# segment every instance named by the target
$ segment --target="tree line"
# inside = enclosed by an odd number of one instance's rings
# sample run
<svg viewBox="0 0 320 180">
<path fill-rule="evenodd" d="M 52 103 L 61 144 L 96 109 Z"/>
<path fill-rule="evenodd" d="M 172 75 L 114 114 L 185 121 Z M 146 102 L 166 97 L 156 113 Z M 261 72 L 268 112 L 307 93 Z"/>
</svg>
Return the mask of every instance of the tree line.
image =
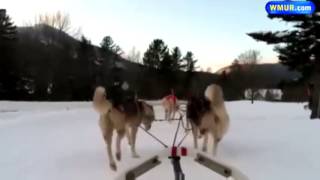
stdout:
<svg viewBox="0 0 320 180">
<path fill-rule="evenodd" d="M 157 39 L 153 40 L 143 56 L 142 66 L 137 63 L 127 61 L 124 57 L 124 53 L 120 46 L 116 44 L 110 36 L 105 36 L 102 40 L 99 47 L 92 44 L 90 40 L 83 35 L 78 39 L 70 36 L 71 23 L 69 15 L 58 12 L 54 14 L 47 14 L 41 15 L 37 18 L 35 23 L 30 26 L 22 27 L 16 27 L 4 9 L 0 9 L 0 99 L 19 100 L 87 100 L 91 99 L 93 90 L 97 85 L 112 86 L 116 82 L 131 79 L 131 84 L 135 91 L 142 91 L 144 84 L 135 82 L 144 72 L 145 78 L 153 79 L 155 75 L 162 79 L 180 81 L 173 77 L 178 71 L 192 73 L 197 69 L 196 62 L 193 53 L 189 51 L 183 57 L 179 47 L 174 47 L 171 51 L 163 40 Z M 133 52 L 130 56 L 136 60 L 140 58 Z M 119 63 L 129 67 L 129 69 L 124 69 Z M 128 76 L 129 71 L 136 72 Z M 171 85 L 164 85 L 168 87 Z M 170 74 L 171 78 L 167 75 Z"/>
<path fill-rule="evenodd" d="M 185 96 L 184 92 L 200 93 L 208 83 L 217 82 L 223 85 L 228 99 L 240 99 L 242 90 L 248 87 L 252 89 L 252 97 L 257 87 L 253 85 L 257 78 L 247 76 L 242 72 L 249 71 L 251 66 L 247 59 L 254 59 L 259 60 L 259 53 L 252 51 L 246 52 L 238 57 L 232 65 L 233 69 L 239 69 L 231 74 L 223 74 L 219 75 L 197 72 L 197 61 L 192 52 L 188 51 L 183 55 L 179 47 L 169 48 L 161 38 L 153 40 L 146 51 L 142 55 L 134 49 L 127 56 L 132 62 L 126 60 L 123 50 L 108 36 L 104 37 L 99 47 L 94 45 L 85 37 L 75 38 L 70 36 L 72 27 L 69 16 L 59 12 L 55 14 L 47 14 L 40 16 L 32 26 L 24 27 L 16 27 L 3 8 L 0 12 L 0 99 L 25 100 L 87 100 L 91 98 L 93 89 L 96 85 L 112 86 L 115 82 L 128 81 L 131 88 L 142 97 L 157 98 L 169 92 L 170 88 L 174 88 L 178 93 Z M 293 24 L 295 28 L 288 30 L 273 32 L 269 31 L 248 33 L 254 39 L 275 45 L 275 50 L 279 55 L 279 61 L 284 65 L 303 74 L 302 79 L 295 85 L 300 88 L 290 96 L 301 96 L 307 82 L 320 82 L 317 77 L 320 73 L 320 54 L 319 3 L 313 0 L 317 7 L 314 15 L 284 16 L 269 15 L 270 19 L 279 19 Z M 283 82 L 280 87 L 292 89 L 295 82 Z"/>
</svg>

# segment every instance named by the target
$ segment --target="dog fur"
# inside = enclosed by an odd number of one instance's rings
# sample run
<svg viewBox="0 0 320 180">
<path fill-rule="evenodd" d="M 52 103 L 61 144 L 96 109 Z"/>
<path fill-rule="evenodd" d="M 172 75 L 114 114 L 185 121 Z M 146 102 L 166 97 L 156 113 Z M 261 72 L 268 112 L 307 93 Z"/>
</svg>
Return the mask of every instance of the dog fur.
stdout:
<svg viewBox="0 0 320 180">
<path fill-rule="evenodd" d="M 215 155 L 217 152 L 218 143 L 220 142 L 228 130 L 229 124 L 229 117 L 225 107 L 222 88 L 219 85 L 213 84 L 207 87 L 204 94 L 205 97 L 191 97 L 188 102 L 187 107 L 187 118 L 191 123 L 194 142 L 194 147 L 198 149 L 198 144 L 197 139 L 199 135 L 204 136 L 204 140 L 202 150 L 207 152 L 208 140 L 209 133 L 213 139 L 213 154 Z"/>
<path fill-rule="evenodd" d="M 121 161 L 121 141 L 125 134 L 127 134 L 129 144 L 131 147 L 131 153 L 134 158 L 138 158 L 139 156 L 136 151 L 135 145 L 136 141 L 136 135 L 139 127 L 141 123 L 145 126 L 145 129 L 149 130 L 154 119 L 154 112 L 153 107 L 149 105 L 143 101 L 136 101 L 125 104 L 121 107 L 114 107 L 111 102 L 107 100 L 107 96 L 105 88 L 101 87 L 97 87 L 94 94 L 93 101 L 93 105 L 94 109 L 98 112 L 100 116 L 99 121 L 99 125 L 105 142 L 107 146 L 107 151 L 109 159 L 109 165 L 112 170 L 116 170 L 117 168 L 112 152 L 112 139 L 114 129 L 117 133 L 116 144 L 116 156 L 117 160 Z"/>
</svg>

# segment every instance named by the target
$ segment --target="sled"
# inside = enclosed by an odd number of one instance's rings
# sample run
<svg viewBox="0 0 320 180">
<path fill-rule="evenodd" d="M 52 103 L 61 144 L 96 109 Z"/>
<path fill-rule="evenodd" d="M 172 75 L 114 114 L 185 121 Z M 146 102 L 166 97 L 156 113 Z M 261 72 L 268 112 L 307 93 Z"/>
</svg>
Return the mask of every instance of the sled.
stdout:
<svg viewBox="0 0 320 180">
<path fill-rule="evenodd" d="M 199 164 L 218 174 L 223 177 L 227 180 L 249 180 L 248 177 L 236 168 L 226 163 L 221 161 L 214 158 L 209 157 L 203 153 L 199 151 L 195 150 L 188 151 L 188 156 L 173 156 L 175 157 L 170 156 L 170 153 L 167 148 L 158 154 L 150 158 L 136 166 L 130 169 L 128 169 L 119 175 L 115 180 L 136 180 L 136 179 L 152 169 L 156 168 L 163 161 L 171 160 L 174 170 L 175 176 L 175 180 L 184 180 L 184 175 L 182 172 L 180 164 L 180 158 L 186 158 L 188 157 L 194 159 L 194 162 Z M 167 170 L 172 170 L 171 167 Z M 162 176 L 161 179 L 165 179 Z"/>
</svg>

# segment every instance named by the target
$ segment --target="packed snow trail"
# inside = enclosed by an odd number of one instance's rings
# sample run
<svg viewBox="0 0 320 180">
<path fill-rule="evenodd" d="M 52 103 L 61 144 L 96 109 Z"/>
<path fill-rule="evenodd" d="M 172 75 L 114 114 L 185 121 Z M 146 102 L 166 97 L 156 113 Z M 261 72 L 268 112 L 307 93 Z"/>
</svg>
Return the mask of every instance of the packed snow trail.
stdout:
<svg viewBox="0 0 320 180">
<path fill-rule="evenodd" d="M 118 172 L 113 172 L 109 170 L 105 146 L 98 125 L 98 115 L 93 111 L 89 102 L 66 102 L 62 103 L 28 102 L 12 102 L 2 101 L 0 107 L 0 179 L 13 180 L 87 180 L 91 179 L 98 180 L 111 180 L 118 176 L 120 172 L 156 154 L 163 149 L 162 145 L 140 130 L 137 139 L 137 150 L 141 157 L 140 159 L 132 159 L 126 138 L 122 141 L 123 152 L 123 160 L 118 162 Z M 231 126 L 227 135 L 223 140 L 218 149 L 218 158 L 236 167 L 253 180 L 283 180 L 320 179 L 320 162 L 320 121 L 316 120 L 312 121 L 308 119 L 310 112 L 303 109 L 303 104 L 291 103 L 277 103 L 257 102 L 253 105 L 246 101 L 226 102 L 231 121 Z M 198 178 L 205 179 L 224 179 L 196 163 L 191 159 L 185 158 L 182 163 L 182 168 L 186 175 L 186 179 L 194 179 Z M 150 131 L 166 143 L 171 144 L 177 122 L 170 124 L 166 122 L 155 122 Z M 138 179 L 173 179 L 173 172 L 169 159 Z M 163 117 L 163 111 L 160 106 L 155 105 L 156 117 Z M 192 139 L 189 135 L 184 144 L 188 147 L 192 147 Z M 184 132 L 180 131 L 178 139 L 182 137 Z"/>
</svg>

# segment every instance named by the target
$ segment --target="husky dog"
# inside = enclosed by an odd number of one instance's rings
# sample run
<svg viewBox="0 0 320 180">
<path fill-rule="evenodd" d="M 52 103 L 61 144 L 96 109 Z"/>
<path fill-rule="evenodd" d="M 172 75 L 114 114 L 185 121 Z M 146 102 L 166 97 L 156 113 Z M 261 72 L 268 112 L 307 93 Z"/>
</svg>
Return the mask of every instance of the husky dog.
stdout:
<svg viewBox="0 0 320 180">
<path fill-rule="evenodd" d="M 139 156 L 136 151 L 135 146 L 137 130 L 141 123 L 144 125 L 146 130 L 149 130 L 154 119 L 154 112 L 153 107 L 142 101 L 135 100 L 123 103 L 117 107 L 113 106 L 111 102 L 107 100 L 107 96 L 105 88 L 101 87 L 97 87 L 94 94 L 93 101 L 93 105 L 95 110 L 99 113 L 100 117 L 99 121 L 99 125 L 101 129 L 104 140 L 107 146 L 107 151 L 109 159 L 109 164 L 112 171 L 117 169 L 115 161 L 113 157 L 112 150 L 112 142 L 113 130 L 117 130 L 116 147 L 116 156 L 117 160 L 121 160 L 121 141 L 125 134 L 127 134 L 128 140 L 131 147 L 132 156 L 137 159 Z"/>
<path fill-rule="evenodd" d="M 215 155 L 217 151 L 218 144 L 226 133 L 228 129 L 229 125 L 229 118 L 224 104 L 223 93 L 222 89 L 219 85 L 213 84 L 207 87 L 205 91 L 204 97 L 191 97 L 188 102 L 187 107 L 187 118 L 191 123 L 194 142 L 194 147 L 198 148 L 197 136 L 199 135 L 204 136 L 204 140 L 202 150 L 207 152 L 208 136 L 210 133 L 213 138 L 213 154 Z"/>
</svg>

